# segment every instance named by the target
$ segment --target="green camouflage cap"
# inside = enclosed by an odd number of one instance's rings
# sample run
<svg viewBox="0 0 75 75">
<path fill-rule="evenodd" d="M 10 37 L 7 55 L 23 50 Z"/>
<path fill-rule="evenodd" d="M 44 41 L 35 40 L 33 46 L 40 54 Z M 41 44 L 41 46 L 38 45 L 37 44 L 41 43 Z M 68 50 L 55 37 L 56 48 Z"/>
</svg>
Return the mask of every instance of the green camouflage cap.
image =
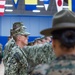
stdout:
<svg viewBox="0 0 75 75">
<path fill-rule="evenodd" d="M 13 25 L 13 30 L 17 30 L 16 29 L 18 30 L 20 27 L 24 27 L 26 30 L 26 28 L 23 24 L 22 22 L 15 22 Z"/>
<path fill-rule="evenodd" d="M 26 36 L 30 35 L 30 33 L 25 31 L 25 30 L 26 29 L 21 27 L 20 29 L 16 30 L 13 31 L 14 36 L 17 35 L 28 35 Z"/>
</svg>

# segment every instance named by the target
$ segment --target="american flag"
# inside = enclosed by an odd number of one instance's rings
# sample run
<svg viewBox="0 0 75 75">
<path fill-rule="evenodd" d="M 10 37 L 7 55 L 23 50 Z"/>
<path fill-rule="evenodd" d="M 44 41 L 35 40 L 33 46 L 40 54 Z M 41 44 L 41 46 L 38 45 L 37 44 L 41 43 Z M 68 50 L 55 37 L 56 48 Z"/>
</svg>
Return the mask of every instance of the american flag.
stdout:
<svg viewBox="0 0 75 75">
<path fill-rule="evenodd" d="M 6 0 L 0 0 L 0 16 L 3 16 L 4 15 L 5 5 Z"/>
</svg>

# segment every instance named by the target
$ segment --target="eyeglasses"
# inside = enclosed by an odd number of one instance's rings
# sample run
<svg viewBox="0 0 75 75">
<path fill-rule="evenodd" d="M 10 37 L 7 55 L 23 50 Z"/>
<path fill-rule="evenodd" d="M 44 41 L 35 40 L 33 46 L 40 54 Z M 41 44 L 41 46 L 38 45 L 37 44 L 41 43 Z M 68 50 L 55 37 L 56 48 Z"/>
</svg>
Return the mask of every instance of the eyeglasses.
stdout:
<svg viewBox="0 0 75 75">
<path fill-rule="evenodd" d="M 21 35 L 23 36 L 27 38 L 28 38 L 28 35 Z"/>
</svg>

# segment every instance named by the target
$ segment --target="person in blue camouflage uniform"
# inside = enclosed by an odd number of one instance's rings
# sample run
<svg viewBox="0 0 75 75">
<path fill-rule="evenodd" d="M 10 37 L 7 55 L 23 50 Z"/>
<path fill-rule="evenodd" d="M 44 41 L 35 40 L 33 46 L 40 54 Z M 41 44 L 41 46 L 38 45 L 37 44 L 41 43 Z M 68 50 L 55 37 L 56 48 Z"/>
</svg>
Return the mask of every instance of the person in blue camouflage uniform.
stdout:
<svg viewBox="0 0 75 75">
<path fill-rule="evenodd" d="M 8 58 L 7 63 L 5 67 L 5 75 L 27 75 L 27 73 L 28 63 L 26 58 L 27 56 L 25 52 L 24 52 L 22 48 L 25 46 L 27 46 L 28 42 L 28 35 L 31 34 L 27 32 L 26 33 L 25 28 L 19 28 L 21 29 L 16 29 L 18 30 L 14 31 L 13 39 L 15 40 L 15 45 L 16 43 L 15 47 L 13 47 L 10 53 L 10 56 Z"/>
<path fill-rule="evenodd" d="M 53 18 L 52 28 L 51 28 L 41 31 L 41 34 L 46 35 L 52 35 L 52 43 L 53 49 L 57 57 L 53 62 L 52 60 L 52 64 L 51 62 L 49 69 L 47 70 L 47 74 L 45 75 L 75 75 L 75 13 L 69 10 L 63 10 L 59 12 L 54 15 Z"/>
</svg>

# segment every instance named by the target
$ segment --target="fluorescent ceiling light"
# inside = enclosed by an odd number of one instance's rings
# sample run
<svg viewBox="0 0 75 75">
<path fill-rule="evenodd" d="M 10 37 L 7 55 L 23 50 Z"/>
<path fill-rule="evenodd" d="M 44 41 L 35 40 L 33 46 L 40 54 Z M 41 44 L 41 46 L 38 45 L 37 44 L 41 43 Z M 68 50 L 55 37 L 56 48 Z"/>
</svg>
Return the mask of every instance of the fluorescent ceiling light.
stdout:
<svg viewBox="0 0 75 75">
<path fill-rule="evenodd" d="M 40 10 L 34 10 L 31 12 L 40 12 Z"/>
<path fill-rule="evenodd" d="M 42 8 L 45 6 L 43 5 L 38 5 L 35 7 Z"/>
<path fill-rule="evenodd" d="M 14 10 L 10 9 L 7 9 L 4 11 L 8 12 L 12 12 Z"/>
<path fill-rule="evenodd" d="M 13 5 L 11 4 L 5 4 L 5 7 L 13 7 Z"/>
</svg>

